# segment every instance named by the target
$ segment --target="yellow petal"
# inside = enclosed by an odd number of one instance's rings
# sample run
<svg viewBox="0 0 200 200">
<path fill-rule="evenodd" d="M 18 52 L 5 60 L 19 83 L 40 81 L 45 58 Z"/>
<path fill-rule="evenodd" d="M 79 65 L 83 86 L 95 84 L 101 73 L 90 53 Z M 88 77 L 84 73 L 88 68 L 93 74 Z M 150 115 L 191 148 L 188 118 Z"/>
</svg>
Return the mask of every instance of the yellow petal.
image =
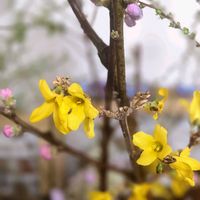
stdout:
<svg viewBox="0 0 200 200">
<path fill-rule="evenodd" d="M 143 132 L 138 132 L 134 134 L 133 137 L 133 141 L 134 145 L 135 145 L 141 149 L 143 150 L 149 148 L 147 149 L 151 149 L 152 145 L 154 141 L 153 137 L 150 135 Z"/>
<path fill-rule="evenodd" d="M 149 165 L 155 161 L 157 157 L 157 155 L 153 150 L 151 151 L 144 150 L 141 154 L 138 160 L 137 159 L 137 164 L 145 166 Z"/>
<path fill-rule="evenodd" d="M 39 121 L 50 116 L 52 113 L 54 109 L 54 104 L 53 102 L 47 103 L 46 102 L 44 103 L 40 106 L 35 109 L 31 114 L 30 118 L 30 122 L 34 123 Z"/>
<path fill-rule="evenodd" d="M 74 103 L 73 98 L 74 97 L 69 96 L 65 96 L 60 102 L 60 99 L 58 99 L 58 100 L 59 116 L 62 123 L 64 123 L 64 121 L 66 121 L 68 117 L 68 115 L 76 105 L 76 103 Z"/>
<path fill-rule="evenodd" d="M 86 117 L 91 118 L 89 119 L 93 119 L 97 117 L 99 113 L 99 112 L 91 103 L 87 98 L 85 101 L 85 106 L 84 110 L 85 108 L 85 113 Z"/>
<path fill-rule="evenodd" d="M 163 160 L 164 158 L 172 152 L 172 148 L 168 145 L 164 145 L 162 151 L 158 153 L 158 155 L 159 159 Z"/>
<path fill-rule="evenodd" d="M 85 119 L 84 106 L 80 104 L 81 105 L 77 105 L 73 107 L 70 113 L 68 113 L 68 127 L 72 130 L 76 130 L 78 129 L 80 125 L 83 121 Z"/>
<path fill-rule="evenodd" d="M 46 81 L 47 80 L 40 80 L 39 83 L 39 87 L 40 91 L 42 94 L 42 95 L 46 101 L 49 101 L 53 99 L 54 97 L 55 99 L 56 94 L 50 90 L 50 89 Z"/>
<path fill-rule="evenodd" d="M 168 89 L 164 88 L 160 88 L 158 92 L 159 95 L 165 97 L 163 98 L 165 102 L 168 96 L 168 92 L 169 94 Z"/>
<path fill-rule="evenodd" d="M 189 101 L 188 101 L 184 99 L 180 99 L 179 101 L 180 105 L 186 108 L 189 113 L 190 105 Z"/>
<path fill-rule="evenodd" d="M 187 164 L 183 162 L 177 161 L 175 162 L 171 164 L 170 163 L 170 167 L 176 170 L 177 174 L 185 180 L 192 186 L 194 186 L 195 182 L 194 184 L 194 176 L 193 172 L 191 168 L 188 164 Z M 175 157 L 176 159 L 178 158 L 176 157 Z"/>
<path fill-rule="evenodd" d="M 90 138 L 90 139 L 94 137 L 95 136 L 94 127 L 94 123 L 93 119 L 86 118 L 84 121 L 84 130 L 88 138 Z"/>
<path fill-rule="evenodd" d="M 54 123 L 56 127 L 61 133 L 66 134 L 70 132 L 71 131 L 70 128 L 66 127 L 65 128 L 61 122 L 60 118 L 59 117 L 59 112 L 57 104 L 54 110 L 53 117 Z"/>
<path fill-rule="evenodd" d="M 70 85 L 68 89 L 68 93 L 72 96 L 80 98 L 84 100 L 85 100 L 85 98 L 83 90 L 81 86 L 77 83 L 74 83 Z"/>
<path fill-rule="evenodd" d="M 191 149 L 188 147 L 186 147 L 180 154 L 181 157 L 189 157 L 190 155 Z"/>
<path fill-rule="evenodd" d="M 158 119 L 158 112 L 155 112 L 155 114 L 153 114 L 153 119 L 156 120 Z"/>
<path fill-rule="evenodd" d="M 155 140 L 160 142 L 160 143 L 164 145 L 167 144 L 167 130 L 163 127 L 158 124 L 157 124 L 154 130 L 154 135 L 153 135 Z"/>
<path fill-rule="evenodd" d="M 197 120 L 200 121 L 200 91 L 196 91 L 193 93 L 193 97 L 190 107 L 190 121 L 193 122 Z"/>
</svg>

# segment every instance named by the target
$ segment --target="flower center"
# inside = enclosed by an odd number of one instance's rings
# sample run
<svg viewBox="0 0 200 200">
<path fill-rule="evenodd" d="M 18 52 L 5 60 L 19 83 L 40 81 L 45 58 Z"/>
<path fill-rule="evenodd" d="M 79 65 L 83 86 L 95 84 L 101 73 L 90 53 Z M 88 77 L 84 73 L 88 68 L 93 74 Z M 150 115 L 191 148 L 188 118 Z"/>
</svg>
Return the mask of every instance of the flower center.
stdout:
<svg viewBox="0 0 200 200">
<path fill-rule="evenodd" d="M 157 142 L 156 141 L 153 145 L 153 150 L 156 152 L 161 152 L 163 148 L 163 145 L 161 143 Z"/>
<path fill-rule="evenodd" d="M 76 102 L 77 105 L 79 105 L 83 103 L 83 100 L 82 99 L 78 99 Z"/>
</svg>

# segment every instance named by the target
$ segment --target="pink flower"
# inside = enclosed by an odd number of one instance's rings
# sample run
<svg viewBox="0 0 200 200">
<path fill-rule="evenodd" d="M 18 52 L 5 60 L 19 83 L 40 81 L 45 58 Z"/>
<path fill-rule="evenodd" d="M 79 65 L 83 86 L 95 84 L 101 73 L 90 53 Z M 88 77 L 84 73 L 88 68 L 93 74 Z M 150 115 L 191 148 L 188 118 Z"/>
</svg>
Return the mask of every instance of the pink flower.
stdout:
<svg viewBox="0 0 200 200">
<path fill-rule="evenodd" d="M 125 14 L 125 19 L 124 19 L 127 26 L 131 27 L 136 25 L 136 24 L 135 20 L 130 16 L 131 15 Z"/>
<path fill-rule="evenodd" d="M 50 193 L 50 199 L 53 200 L 65 200 L 64 194 L 62 190 L 55 188 L 51 190 Z"/>
<path fill-rule="evenodd" d="M 50 145 L 46 144 L 45 144 L 41 146 L 40 147 L 40 156 L 46 160 L 51 160 L 52 157 Z"/>
<path fill-rule="evenodd" d="M 138 20 L 142 18 L 143 16 L 143 11 L 142 10 L 137 4 L 133 3 L 131 4 L 129 4 L 126 9 L 126 13 L 130 16 L 135 20 Z"/>
<path fill-rule="evenodd" d="M 9 138 L 13 136 L 14 134 L 14 132 L 13 127 L 9 125 L 5 125 L 3 128 L 3 131 L 2 131 L 4 135 L 5 136 Z"/>
<path fill-rule="evenodd" d="M 3 89 L 1 89 L 0 92 L 0 97 L 1 97 L 6 100 L 7 99 L 13 96 L 12 91 L 11 89 L 7 88 Z"/>
</svg>

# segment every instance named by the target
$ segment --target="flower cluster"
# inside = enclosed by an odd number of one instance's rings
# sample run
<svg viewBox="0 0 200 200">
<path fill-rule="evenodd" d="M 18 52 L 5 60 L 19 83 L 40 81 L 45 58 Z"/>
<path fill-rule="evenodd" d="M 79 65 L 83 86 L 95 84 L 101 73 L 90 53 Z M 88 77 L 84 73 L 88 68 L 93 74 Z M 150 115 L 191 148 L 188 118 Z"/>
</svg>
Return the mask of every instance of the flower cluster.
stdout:
<svg viewBox="0 0 200 200">
<path fill-rule="evenodd" d="M 143 16 L 143 12 L 141 8 L 136 4 L 135 3 L 131 3 L 130 5 L 129 3 L 125 11 L 125 17 L 124 19 L 127 26 L 131 27 L 136 25 L 136 21 L 142 18 Z"/>
<path fill-rule="evenodd" d="M 150 135 L 143 132 L 137 132 L 133 137 L 133 143 L 138 147 L 143 150 L 137 162 L 140 165 L 146 166 L 152 164 L 154 161 L 159 160 L 160 162 L 158 166 L 162 169 L 163 165 L 167 165 L 174 169 L 179 177 L 181 177 L 192 186 L 196 185 L 195 184 L 194 179 L 194 175 L 193 171 L 200 170 L 200 162 L 195 159 L 190 157 L 190 148 L 186 147 L 183 151 L 176 153 L 178 152 L 172 152 L 172 148 L 167 144 L 167 130 L 163 127 L 159 125 L 156 125 L 153 136 Z M 162 173 L 162 170 L 158 171 Z"/>
<path fill-rule="evenodd" d="M 84 130 L 89 139 L 90 138 L 94 137 L 94 119 L 98 116 L 99 112 L 92 104 L 90 98 L 86 95 L 81 87 L 78 83 L 73 83 L 66 86 L 66 83 L 64 86 L 57 83 L 55 88 L 52 91 L 45 80 L 39 80 L 39 86 L 40 90 L 45 100 L 45 102 L 40 106 L 33 111 L 30 117 L 30 121 L 33 123 L 37 122 L 43 119 L 49 117 L 52 113 L 55 126 L 61 133 L 66 134 L 70 132 L 78 129 L 83 122 L 84 125 Z"/>
</svg>

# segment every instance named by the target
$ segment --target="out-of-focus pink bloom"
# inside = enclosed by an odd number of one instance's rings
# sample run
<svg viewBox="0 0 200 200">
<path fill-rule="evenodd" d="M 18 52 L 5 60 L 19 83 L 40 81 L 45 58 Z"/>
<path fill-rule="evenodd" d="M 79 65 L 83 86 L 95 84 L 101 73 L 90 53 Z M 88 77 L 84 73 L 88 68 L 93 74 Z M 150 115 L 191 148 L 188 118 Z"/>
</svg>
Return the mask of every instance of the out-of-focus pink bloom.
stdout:
<svg viewBox="0 0 200 200">
<path fill-rule="evenodd" d="M 4 125 L 3 130 L 2 131 L 5 136 L 9 138 L 13 136 L 14 134 L 14 130 L 12 126 L 8 125 Z"/>
<path fill-rule="evenodd" d="M 94 172 L 90 170 L 89 170 L 85 172 L 85 179 L 87 183 L 92 185 L 93 184 L 94 184 L 96 180 L 96 176 Z"/>
<path fill-rule="evenodd" d="M 136 25 L 136 24 L 135 20 L 130 16 L 131 15 L 125 14 L 125 18 L 124 19 L 127 26 L 131 27 Z"/>
<path fill-rule="evenodd" d="M 13 96 L 12 91 L 11 89 L 7 88 L 3 89 L 1 89 L 0 92 L 0 97 L 1 97 L 5 100 Z"/>
<path fill-rule="evenodd" d="M 194 177 L 195 185 L 198 184 L 199 184 L 199 175 L 196 173 L 194 173 Z"/>
<path fill-rule="evenodd" d="M 137 4 L 133 3 L 131 4 L 129 4 L 126 9 L 126 13 L 130 16 L 135 20 L 138 20 L 142 18 L 143 16 L 143 11 L 142 10 Z"/>
<path fill-rule="evenodd" d="M 40 153 L 41 157 L 47 160 L 51 160 L 52 157 L 50 145 L 46 144 L 45 144 L 41 146 L 40 147 Z"/>
<path fill-rule="evenodd" d="M 65 200 L 65 198 L 62 190 L 58 189 L 54 188 L 56 189 L 52 189 L 50 193 L 50 200 Z"/>
</svg>

